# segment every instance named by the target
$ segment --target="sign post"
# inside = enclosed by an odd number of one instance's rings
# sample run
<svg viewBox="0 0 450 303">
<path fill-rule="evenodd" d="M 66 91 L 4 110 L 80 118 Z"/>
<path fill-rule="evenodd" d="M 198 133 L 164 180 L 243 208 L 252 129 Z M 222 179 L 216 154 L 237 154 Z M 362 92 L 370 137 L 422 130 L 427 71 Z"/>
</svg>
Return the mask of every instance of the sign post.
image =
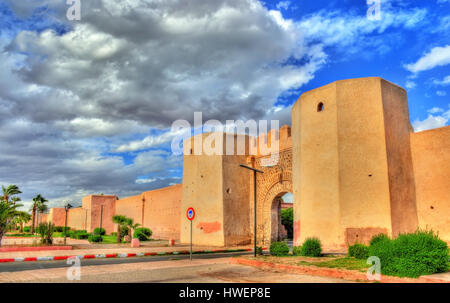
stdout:
<svg viewBox="0 0 450 303">
<path fill-rule="evenodd" d="M 186 214 L 187 218 L 190 222 L 190 260 L 192 260 L 192 238 L 193 224 L 193 220 L 195 217 L 195 212 L 194 208 L 190 207 L 187 210 Z"/>
</svg>

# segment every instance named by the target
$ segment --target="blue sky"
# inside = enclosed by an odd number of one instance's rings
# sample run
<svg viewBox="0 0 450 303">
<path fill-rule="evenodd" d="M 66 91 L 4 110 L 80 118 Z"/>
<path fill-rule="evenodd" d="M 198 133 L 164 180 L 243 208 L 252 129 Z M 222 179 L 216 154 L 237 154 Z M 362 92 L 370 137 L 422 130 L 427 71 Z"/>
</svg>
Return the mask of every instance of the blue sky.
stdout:
<svg viewBox="0 0 450 303">
<path fill-rule="evenodd" d="M 176 119 L 192 120 L 194 111 L 202 111 L 204 119 L 279 119 L 283 123 L 290 123 L 290 109 L 301 93 L 340 79 L 374 76 L 382 77 L 405 88 L 408 93 L 411 124 L 418 131 L 449 125 L 450 113 L 450 0 L 415 1 L 397 0 L 380 0 L 381 20 L 369 20 L 366 16 L 368 6 L 364 0 L 316 1 L 293 1 L 222 0 L 211 2 L 195 0 L 170 0 L 159 2 L 140 0 L 130 1 L 82 0 L 81 21 L 70 21 L 66 19 L 67 4 L 57 0 L 24 1 L 2 0 L 0 6 L 0 115 L 9 118 L 0 120 L 0 184 L 18 184 L 24 193 L 22 197 L 27 204 L 38 192 L 48 197 L 52 205 L 61 205 L 65 200 L 78 204 L 84 195 L 95 193 L 116 194 L 121 197 L 181 182 L 182 158 L 171 153 L 170 144 L 175 135 L 169 128 Z"/>
</svg>

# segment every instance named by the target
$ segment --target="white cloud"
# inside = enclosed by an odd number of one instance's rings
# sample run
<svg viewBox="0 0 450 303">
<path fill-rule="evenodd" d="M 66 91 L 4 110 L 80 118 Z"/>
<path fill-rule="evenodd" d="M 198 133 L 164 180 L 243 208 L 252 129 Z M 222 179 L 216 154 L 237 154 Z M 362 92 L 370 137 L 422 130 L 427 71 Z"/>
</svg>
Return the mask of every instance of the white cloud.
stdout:
<svg viewBox="0 0 450 303">
<path fill-rule="evenodd" d="M 279 1 L 281 2 L 277 3 L 276 8 L 280 10 L 281 9 L 288 10 L 291 4 L 291 2 L 289 1 Z"/>
<path fill-rule="evenodd" d="M 447 95 L 448 94 L 444 91 L 436 91 L 436 95 L 441 96 L 442 97 Z"/>
<path fill-rule="evenodd" d="M 405 87 L 409 89 L 414 89 L 416 87 L 416 83 L 412 81 L 408 81 L 405 83 Z"/>
<path fill-rule="evenodd" d="M 428 117 L 426 119 L 422 120 L 416 120 L 412 123 L 413 127 L 416 132 L 432 129 L 446 126 L 448 121 L 450 120 L 450 109 L 444 112 L 444 110 L 440 108 L 434 107 L 428 111 L 429 113 Z M 437 113 L 443 113 L 438 115 L 437 114 Z"/>
<path fill-rule="evenodd" d="M 423 55 L 419 60 L 414 63 L 408 64 L 404 66 L 408 71 L 415 73 L 432 69 L 438 66 L 444 66 L 450 63 L 450 45 L 447 45 L 443 47 L 436 47 L 432 48 L 429 52 Z"/>
<path fill-rule="evenodd" d="M 431 114 L 440 113 L 438 112 L 443 112 L 445 111 L 441 108 L 437 107 L 432 107 L 434 108 L 429 109 L 427 112 Z"/>
<path fill-rule="evenodd" d="M 449 75 L 445 77 L 441 80 L 435 80 L 432 82 L 436 85 L 441 85 L 443 86 L 450 85 L 450 75 Z"/>
</svg>

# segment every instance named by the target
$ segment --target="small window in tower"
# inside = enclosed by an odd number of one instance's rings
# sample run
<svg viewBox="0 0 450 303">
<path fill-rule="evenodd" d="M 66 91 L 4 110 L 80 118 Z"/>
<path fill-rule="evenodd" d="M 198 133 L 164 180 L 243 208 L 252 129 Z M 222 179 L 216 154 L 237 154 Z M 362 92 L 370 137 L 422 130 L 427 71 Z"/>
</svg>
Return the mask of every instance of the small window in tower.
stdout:
<svg viewBox="0 0 450 303">
<path fill-rule="evenodd" d="M 321 102 L 320 102 L 317 107 L 317 112 L 320 112 L 324 110 L 324 104 Z"/>
</svg>

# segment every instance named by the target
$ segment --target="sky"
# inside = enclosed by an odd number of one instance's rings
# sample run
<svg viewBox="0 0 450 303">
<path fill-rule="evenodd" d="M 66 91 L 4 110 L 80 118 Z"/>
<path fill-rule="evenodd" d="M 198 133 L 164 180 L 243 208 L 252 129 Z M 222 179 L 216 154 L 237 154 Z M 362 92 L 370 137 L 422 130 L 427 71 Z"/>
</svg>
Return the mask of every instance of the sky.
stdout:
<svg viewBox="0 0 450 303">
<path fill-rule="evenodd" d="M 448 125 L 450 117 L 450 0 L 407 1 L 403 0 L 380 0 L 380 19 L 367 18 L 368 5 L 365 0 L 266 1 L 248 0 L 81 0 L 80 20 L 68 20 L 66 13 L 70 6 L 64 0 L 0 0 L 0 185 L 17 184 L 23 192 L 21 196 L 26 208 L 34 196 L 41 194 L 48 199 L 50 207 L 61 206 L 67 202 L 80 206 L 82 197 L 91 194 L 111 194 L 124 197 L 182 182 L 182 157 L 171 153 L 170 144 L 175 135 L 170 126 L 177 119 L 193 120 L 194 112 L 202 112 L 203 120 L 278 119 L 284 124 L 290 124 L 291 106 L 303 92 L 341 79 L 378 76 L 404 87 L 408 93 L 410 120 L 416 132 Z"/>
</svg>

